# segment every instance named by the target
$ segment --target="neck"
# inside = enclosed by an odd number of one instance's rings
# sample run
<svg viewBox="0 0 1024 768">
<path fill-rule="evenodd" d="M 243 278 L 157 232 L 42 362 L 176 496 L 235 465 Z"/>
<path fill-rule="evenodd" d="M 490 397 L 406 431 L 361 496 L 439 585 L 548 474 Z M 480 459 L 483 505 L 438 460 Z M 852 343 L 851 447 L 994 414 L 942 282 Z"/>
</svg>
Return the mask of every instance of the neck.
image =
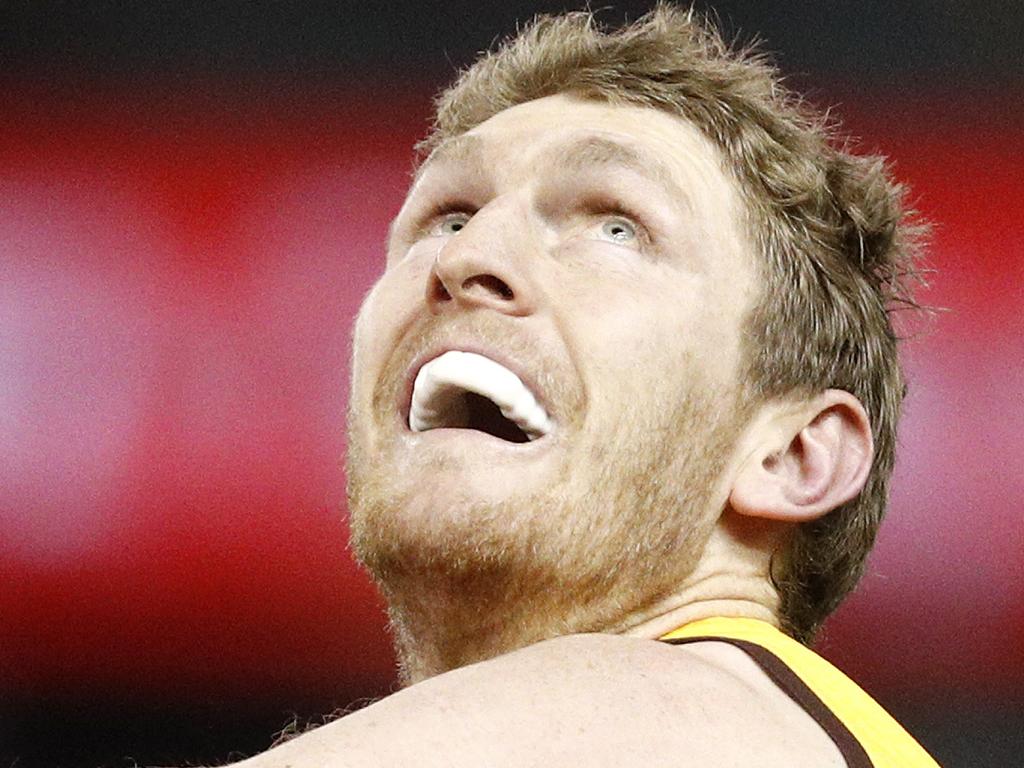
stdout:
<svg viewBox="0 0 1024 768">
<path fill-rule="evenodd" d="M 644 611 L 633 614 L 617 627 L 617 632 L 628 636 L 656 639 L 681 626 L 710 617 L 733 617 L 758 619 L 779 627 L 779 597 L 770 577 L 771 553 L 778 550 L 788 536 L 787 530 L 769 522 L 745 518 L 726 512 L 709 540 L 701 559 L 691 576 L 680 589 Z"/>
<path fill-rule="evenodd" d="M 553 614 L 546 606 L 523 598 L 522 594 L 498 594 L 492 589 L 485 590 L 479 585 L 424 584 L 420 581 L 408 587 L 388 590 L 389 615 L 400 667 L 402 685 L 409 685 L 450 670 L 497 656 L 560 634 L 572 634 L 564 622 L 545 620 Z"/>
<path fill-rule="evenodd" d="M 466 577 L 457 583 L 442 578 L 428 585 L 421 574 L 409 583 L 392 583 L 387 595 L 403 685 L 408 685 L 455 668 L 482 661 L 552 637 L 583 632 L 595 632 L 656 639 L 685 624 L 717 616 L 755 618 L 778 626 L 778 596 L 768 575 L 770 553 L 778 547 L 779 531 L 774 527 L 731 518 L 715 528 L 696 566 L 676 589 L 631 603 L 616 599 L 572 602 L 564 600 L 565 590 L 556 588 L 532 589 L 522 583 L 496 579 Z"/>
<path fill-rule="evenodd" d="M 628 636 L 650 639 L 657 639 L 674 630 L 687 624 L 713 617 L 748 618 L 764 621 L 778 627 L 780 623 L 777 611 L 771 607 L 777 600 L 774 590 L 769 584 L 739 583 L 730 578 L 729 583 L 731 597 L 709 596 L 703 597 L 681 593 L 661 603 L 645 616 L 633 617 L 632 622 L 622 627 L 618 633 Z"/>
</svg>

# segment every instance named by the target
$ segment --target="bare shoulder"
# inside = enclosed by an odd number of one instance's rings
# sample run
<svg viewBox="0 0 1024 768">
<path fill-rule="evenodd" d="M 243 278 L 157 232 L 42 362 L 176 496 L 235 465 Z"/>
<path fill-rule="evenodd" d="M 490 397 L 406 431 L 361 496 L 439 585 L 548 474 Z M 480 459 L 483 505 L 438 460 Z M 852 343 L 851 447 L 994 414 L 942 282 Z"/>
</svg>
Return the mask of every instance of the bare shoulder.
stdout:
<svg viewBox="0 0 1024 768">
<path fill-rule="evenodd" d="M 807 714 L 787 698 L 741 651 L 718 642 L 676 647 L 648 640 L 604 635 L 574 635 L 550 640 L 419 683 L 352 715 L 303 736 L 251 761 L 253 766 L 348 765 L 377 766 L 416 763 L 421 766 L 554 766 L 587 763 L 597 766 L 651 765 L 823 767 L 843 764 L 836 747 Z"/>
</svg>

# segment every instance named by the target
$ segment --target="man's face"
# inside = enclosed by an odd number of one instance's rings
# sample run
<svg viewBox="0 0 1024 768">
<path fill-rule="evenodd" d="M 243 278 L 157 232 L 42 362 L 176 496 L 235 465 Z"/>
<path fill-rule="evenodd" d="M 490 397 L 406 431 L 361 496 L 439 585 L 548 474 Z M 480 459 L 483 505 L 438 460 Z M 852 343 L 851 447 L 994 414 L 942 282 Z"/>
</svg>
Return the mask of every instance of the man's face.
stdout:
<svg viewBox="0 0 1024 768">
<path fill-rule="evenodd" d="M 410 599 L 406 591 L 454 583 L 482 608 L 527 605 L 515 621 L 537 621 L 539 634 L 604 628 L 664 597 L 690 575 L 729 493 L 721 475 L 741 425 L 737 410 L 741 320 L 755 293 L 753 258 L 743 236 L 739 198 L 713 145 L 683 120 L 649 108 L 613 105 L 558 95 L 508 108 L 436 152 L 422 170 L 394 224 L 385 273 L 366 299 L 356 325 L 349 427 L 349 497 L 355 553 L 377 577 L 392 603 Z M 508 421 L 487 413 L 486 400 L 463 394 L 474 387 L 488 394 L 504 380 L 506 412 L 519 397 L 520 413 Z M 413 387 L 421 367 L 453 349 L 487 358 L 449 356 Z M 490 360 L 517 375 L 519 385 Z M 542 410 L 531 411 L 526 391 Z"/>
</svg>

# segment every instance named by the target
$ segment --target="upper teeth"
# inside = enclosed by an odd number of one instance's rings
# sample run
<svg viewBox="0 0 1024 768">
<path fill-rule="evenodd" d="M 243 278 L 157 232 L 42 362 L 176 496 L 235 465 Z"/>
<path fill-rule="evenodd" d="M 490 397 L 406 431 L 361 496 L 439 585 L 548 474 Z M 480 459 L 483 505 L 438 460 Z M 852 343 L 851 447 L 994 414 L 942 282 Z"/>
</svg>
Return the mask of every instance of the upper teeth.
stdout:
<svg viewBox="0 0 1024 768">
<path fill-rule="evenodd" d="M 479 354 L 452 350 L 445 353 L 424 365 L 417 374 L 413 390 L 409 424 L 412 431 L 424 431 L 457 423 L 463 423 L 466 405 L 462 394 L 467 391 L 486 397 L 497 405 L 504 416 L 518 425 L 531 441 L 551 432 L 551 422 L 545 410 L 516 375 L 505 367 Z"/>
</svg>

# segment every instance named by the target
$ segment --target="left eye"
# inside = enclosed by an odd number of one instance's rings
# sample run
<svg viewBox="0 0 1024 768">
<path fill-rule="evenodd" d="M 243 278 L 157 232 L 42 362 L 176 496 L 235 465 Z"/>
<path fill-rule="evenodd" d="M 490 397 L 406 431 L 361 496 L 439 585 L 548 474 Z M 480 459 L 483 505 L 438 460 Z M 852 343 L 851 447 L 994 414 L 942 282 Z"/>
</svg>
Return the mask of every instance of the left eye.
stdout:
<svg viewBox="0 0 1024 768">
<path fill-rule="evenodd" d="M 468 224 L 470 217 L 468 213 L 456 212 L 445 216 L 439 223 L 437 230 L 440 235 L 447 236 L 458 234 Z"/>
<path fill-rule="evenodd" d="M 621 244 L 627 244 L 636 241 L 638 236 L 636 226 L 626 219 L 619 217 L 614 217 L 605 220 L 601 226 L 601 234 L 613 242 Z"/>
</svg>

